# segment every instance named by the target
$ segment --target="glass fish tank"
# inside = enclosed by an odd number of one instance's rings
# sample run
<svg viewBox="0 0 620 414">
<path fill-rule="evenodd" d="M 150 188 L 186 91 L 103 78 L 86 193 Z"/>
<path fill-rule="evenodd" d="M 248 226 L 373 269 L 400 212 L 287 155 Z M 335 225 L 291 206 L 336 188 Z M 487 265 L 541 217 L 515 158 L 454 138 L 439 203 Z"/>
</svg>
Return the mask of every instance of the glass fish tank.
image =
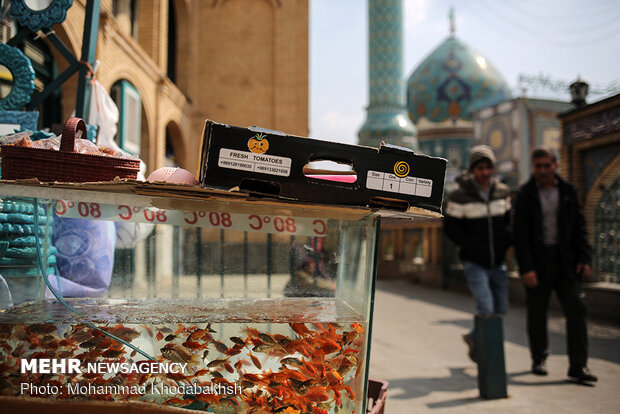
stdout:
<svg viewBox="0 0 620 414">
<path fill-rule="evenodd" d="M 379 215 L 367 209 L 295 203 L 237 195 L 221 191 L 168 186 L 79 185 L 53 186 L 0 183 L 2 232 L 0 238 L 0 395 L 79 400 L 140 401 L 212 413 L 365 413 Z"/>
</svg>

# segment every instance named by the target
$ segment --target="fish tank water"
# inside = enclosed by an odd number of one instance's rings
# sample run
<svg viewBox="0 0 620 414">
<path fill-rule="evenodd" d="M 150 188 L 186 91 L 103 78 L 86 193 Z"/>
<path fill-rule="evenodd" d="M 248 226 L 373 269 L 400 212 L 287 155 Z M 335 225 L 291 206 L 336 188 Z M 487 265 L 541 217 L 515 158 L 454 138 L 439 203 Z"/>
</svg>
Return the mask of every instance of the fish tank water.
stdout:
<svg viewBox="0 0 620 414">
<path fill-rule="evenodd" d="M 66 399 L 119 401 L 136 400 L 212 413 L 366 413 L 366 393 L 379 216 L 366 209 L 332 207 L 204 193 L 180 196 L 116 191 L 112 188 L 56 188 L 1 183 L 0 188 L 0 254 L 0 395 Z"/>
</svg>

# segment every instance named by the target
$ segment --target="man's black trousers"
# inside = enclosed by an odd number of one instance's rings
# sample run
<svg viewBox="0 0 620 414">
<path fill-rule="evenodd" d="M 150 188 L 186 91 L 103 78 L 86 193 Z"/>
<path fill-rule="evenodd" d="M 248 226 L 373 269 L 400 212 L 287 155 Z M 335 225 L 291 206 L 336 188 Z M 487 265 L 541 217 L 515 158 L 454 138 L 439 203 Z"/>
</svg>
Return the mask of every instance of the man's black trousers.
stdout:
<svg viewBox="0 0 620 414">
<path fill-rule="evenodd" d="M 562 270 L 560 254 L 556 246 L 552 247 L 545 247 L 542 253 L 544 259 L 541 268 L 537 270 L 538 285 L 534 288 L 526 287 L 527 301 L 527 326 L 532 362 L 537 363 L 545 360 L 548 354 L 547 312 L 551 293 L 554 289 L 563 308 L 566 319 L 567 343 L 567 349 L 571 368 L 579 368 L 587 365 L 587 345 L 586 308 L 582 291 L 582 284 L 579 277 L 568 278 Z"/>
</svg>

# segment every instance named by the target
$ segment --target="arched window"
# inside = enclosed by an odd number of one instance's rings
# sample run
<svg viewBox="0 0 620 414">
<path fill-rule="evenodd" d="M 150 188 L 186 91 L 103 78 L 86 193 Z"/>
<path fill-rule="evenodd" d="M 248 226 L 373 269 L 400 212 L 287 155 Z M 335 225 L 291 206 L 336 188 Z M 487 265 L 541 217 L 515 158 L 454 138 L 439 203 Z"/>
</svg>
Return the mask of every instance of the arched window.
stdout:
<svg viewBox="0 0 620 414">
<path fill-rule="evenodd" d="M 116 104 L 119 110 L 119 122 L 117 134 L 115 140 L 121 148 L 135 155 L 140 155 L 142 128 L 142 106 L 140 93 L 128 80 L 119 80 L 112 86 L 110 95 Z"/>
<path fill-rule="evenodd" d="M 174 0 L 168 0 L 168 38 L 167 61 L 167 76 L 172 82 L 176 83 L 177 79 L 177 35 L 176 12 L 174 4 Z"/>
<path fill-rule="evenodd" d="M 177 124 L 171 121 L 166 126 L 165 158 L 165 166 L 170 167 L 177 167 L 182 166 L 183 162 L 184 150 L 182 142 L 182 134 Z"/>
<path fill-rule="evenodd" d="M 30 34 L 19 47 L 30 60 L 35 72 L 35 89 L 31 97 L 31 100 L 35 99 L 45 88 L 49 84 L 58 76 L 58 69 L 50 48 L 43 38 L 37 38 L 35 34 Z M 38 129 L 50 128 L 58 133 L 62 128 L 62 88 L 58 88 L 41 103 L 36 107 L 31 110 L 39 111 L 39 116 Z"/>
<path fill-rule="evenodd" d="M 170 135 L 169 128 L 167 128 L 166 131 L 166 135 L 165 158 L 165 166 L 170 167 L 177 167 L 178 165 L 174 151 L 173 145 L 172 144 L 172 140 Z"/>
<path fill-rule="evenodd" d="M 138 0 L 113 0 L 113 14 L 117 20 L 120 28 L 124 31 L 129 34 L 135 39 L 137 39 L 138 33 L 138 25 L 137 6 Z"/>
<path fill-rule="evenodd" d="M 594 267 L 600 281 L 616 283 L 620 283 L 620 178 L 620 174 L 610 186 L 603 191 L 603 195 L 595 212 L 595 228 L 594 232 L 595 242 Z"/>
</svg>

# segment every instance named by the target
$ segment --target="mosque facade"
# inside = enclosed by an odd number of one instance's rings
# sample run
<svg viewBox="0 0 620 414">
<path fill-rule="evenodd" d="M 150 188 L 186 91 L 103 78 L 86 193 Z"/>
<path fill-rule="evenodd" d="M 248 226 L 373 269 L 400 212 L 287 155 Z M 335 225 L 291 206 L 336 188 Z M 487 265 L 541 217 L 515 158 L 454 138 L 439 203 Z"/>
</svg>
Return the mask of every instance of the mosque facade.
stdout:
<svg viewBox="0 0 620 414">
<path fill-rule="evenodd" d="M 408 78 L 406 99 L 408 113 L 418 130 L 418 139 L 421 152 L 443 157 L 449 160 L 447 182 L 452 182 L 455 176 L 467 167 L 468 148 L 474 143 L 474 115 L 477 108 L 496 104 L 510 98 L 510 91 L 505 80 L 486 58 L 456 37 L 452 23 L 450 35 L 434 50 L 427 56 Z"/>
<path fill-rule="evenodd" d="M 446 191 L 451 192 L 455 186 L 454 180 L 467 166 L 469 148 L 475 144 L 486 144 L 493 148 L 497 157 L 496 172 L 498 177 L 515 190 L 531 176 L 529 154 L 533 148 L 543 145 L 555 149 L 560 157 L 560 174 L 570 180 L 576 177 L 584 205 L 590 240 L 600 257 L 595 267 L 600 273 L 599 280 L 618 281 L 617 265 L 612 256 L 618 254 L 618 217 L 616 205 L 620 161 L 614 156 L 618 140 L 615 132 L 585 143 L 573 138 L 578 132 L 567 132 L 567 124 L 585 113 L 594 113 L 595 109 L 574 112 L 575 106 L 568 102 L 512 96 L 507 82 L 487 58 L 456 37 L 452 12 L 449 34 L 411 73 L 406 82 L 405 100 L 407 113 L 414 126 L 419 152 L 448 159 Z M 418 221 L 404 224 L 384 220 L 379 250 L 379 275 L 383 277 L 401 275 L 432 284 L 464 284 L 462 270 L 455 247 L 444 237 L 440 220 Z M 373 97 L 373 63 L 378 56 L 374 56 L 370 39 L 370 100 L 368 120 L 372 119 Z M 390 141 L 390 137 L 377 130 L 374 139 L 403 146 L 403 140 Z M 593 185 L 596 180 L 603 180 L 608 191 Z M 604 117 L 609 118 L 609 103 L 592 107 L 605 107 Z M 516 266 L 509 253 L 509 268 L 516 272 Z M 360 143 L 365 143 L 362 134 L 369 121 L 360 132 Z M 576 153 L 584 159 L 575 163 Z"/>
</svg>

